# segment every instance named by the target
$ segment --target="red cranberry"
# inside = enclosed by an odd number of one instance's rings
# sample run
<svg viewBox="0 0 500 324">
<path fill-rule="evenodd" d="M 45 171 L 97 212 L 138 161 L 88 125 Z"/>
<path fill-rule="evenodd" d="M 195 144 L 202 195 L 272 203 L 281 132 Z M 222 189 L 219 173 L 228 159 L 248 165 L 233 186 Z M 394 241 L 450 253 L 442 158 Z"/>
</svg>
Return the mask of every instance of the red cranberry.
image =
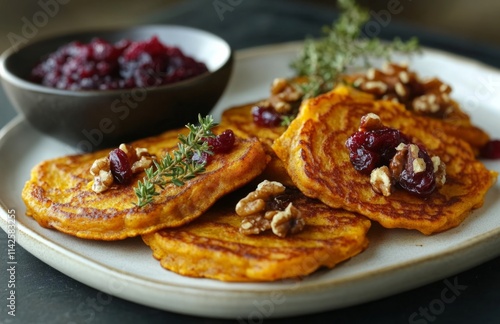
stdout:
<svg viewBox="0 0 500 324">
<path fill-rule="evenodd" d="M 481 149 L 480 154 L 481 159 L 482 158 L 489 159 L 500 159 L 500 140 L 491 140 Z"/>
<path fill-rule="evenodd" d="M 213 152 L 216 153 L 227 153 L 233 148 L 235 141 L 235 136 L 232 130 L 226 130 L 219 135 L 215 137 L 216 141 L 216 143 L 212 144 L 213 146 Z"/>
<path fill-rule="evenodd" d="M 221 154 L 228 153 L 233 148 L 235 141 L 235 136 L 233 131 L 229 129 L 214 137 L 204 138 L 203 141 L 206 141 L 210 147 L 211 151 L 215 154 Z M 202 164 L 207 164 L 211 161 L 212 155 L 205 153 L 200 154 L 196 152 L 192 156 L 191 160 L 199 164 L 204 163 Z"/>
<path fill-rule="evenodd" d="M 254 106 L 251 111 L 254 123 L 259 126 L 266 127 L 273 127 L 280 126 L 282 119 L 282 115 L 277 112 L 271 108 L 266 108 L 258 106 Z"/>
<path fill-rule="evenodd" d="M 350 159 L 355 169 L 365 174 L 370 174 L 372 170 L 383 165 L 387 165 L 395 154 L 396 152 L 396 147 L 401 143 L 407 144 L 410 142 L 408 138 L 398 130 L 385 127 L 384 128 L 362 132 L 356 132 L 347 139 L 346 145 L 349 150 Z"/>
<path fill-rule="evenodd" d="M 423 159 L 426 166 L 425 170 L 417 173 L 414 172 L 413 167 L 413 159 L 408 159 L 406 164 L 399 177 L 397 180 L 397 184 L 404 189 L 412 193 L 423 196 L 428 195 L 434 191 L 436 187 L 433 164 L 431 159 L 427 152 L 421 148 L 419 149 L 418 157 Z"/>
<path fill-rule="evenodd" d="M 122 150 L 117 148 L 111 151 L 108 156 L 110 163 L 110 169 L 112 173 L 114 178 L 118 183 L 122 184 L 126 184 L 130 182 L 132 178 L 132 172 L 129 160 L 127 154 Z"/>
</svg>

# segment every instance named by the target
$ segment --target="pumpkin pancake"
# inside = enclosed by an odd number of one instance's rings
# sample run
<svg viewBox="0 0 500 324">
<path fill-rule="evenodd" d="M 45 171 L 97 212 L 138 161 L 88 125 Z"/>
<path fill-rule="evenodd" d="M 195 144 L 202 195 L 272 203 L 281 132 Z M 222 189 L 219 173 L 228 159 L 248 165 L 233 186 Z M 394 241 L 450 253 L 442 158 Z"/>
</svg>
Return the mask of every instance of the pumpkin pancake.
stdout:
<svg viewBox="0 0 500 324">
<path fill-rule="evenodd" d="M 306 197 L 297 190 L 286 192 L 294 198 L 288 198 L 300 212 L 305 225 L 302 231 L 282 238 L 268 231 L 253 235 L 242 234 L 239 230 L 243 217 L 236 214 L 235 207 L 240 198 L 252 189 L 238 191 L 223 198 L 201 217 L 182 227 L 165 229 L 141 236 L 145 243 L 151 247 L 154 256 L 164 268 L 182 275 L 194 277 L 203 277 L 227 281 L 271 281 L 288 278 L 302 277 L 311 273 L 323 266 L 331 268 L 363 251 L 368 245 L 366 234 L 370 226 L 370 221 L 363 216 L 340 209 L 333 209 L 316 200 Z"/>
<path fill-rule="evenodd" d="M 138 181 L 145 176 L 144 172 L 135 173 L 131 183 L 126 185 L 118 184 L 103 192 L 97 193 L 91 189 L 93 178 L 89 171 L 94 161 L 108 155 L 109 150 L 103 150 L 93 153 L 61 157 L 42 162 L 31 170 L 31 178 L 24 186 L 22 197 L 27 207 L 27 214 L 31 216 L 43 227 L 52 228 L 81 238 L 101 240 L 117 240 L 135 236 L 168 227 L 180 226 L 194 219 L 204 212 L 221 197 L 248 182 L 261 173 L 267 164 L 268 158 L 260 142 L 255 139 L 246 139 L 236 138 L 235 145 L 228 154 L 216 154 L 207 166 L 206 171 L 189 180 L 182 186 L 167 184 L 153 202 L 143 207 L 136 206 L 137 198 L 134 191 Z M 177 146 L 179 133 L 187 134 L 189 130 L 185 129 L 167 131 L 160 136 L 143 139 L 132 143 L 133 146 L 147 148 L 150 153 L 159 157 Z"/>
<path fill-rule="evenodd" d="M 272 143 L 286 130 L 286 126 L 280 126 L 268 127 L 260 126 L 254 123 L 251 111 L 256 104 L 248 104 L 245 105 L 229 108 L 222 113 L 220 126 L 224 128 L 229 128 L 233 130 L 235 134 L 243 138 L 251 138 L 255 137 L 260 140 L 271 159 L 266 168 L 259 178 L 278 181 L 286 185 L 293 185 L 293 184 L 281 160 L 277 158 L 271 147 Z"/>
<path fill-rule="evenodd" d="M 462 222 L 472 210 L 481 206 L 486 193 L 496 180 L 497 173 L 486 169 L 484 165 L 476 159 L 473 151 L 467 143 L 447 133 L 441 121 L 416 115 L 408 111 L 400 104 L 388 101 L 375 101 L 344 87 L 340 87 L 331 92 L 303 102 L 299 115 L 281 137 L 274 142 L 273 147 L 279 158 L 283 160 L 290 176 L 299 189 L 307 196 L 319 199 L 329 206 L 336 208 L 341 207 L 364 215 L 388 228 L 398 228 L 415 229 L 425 234 L 439 232 L 456 226 Z M 420 197 L 400 189 L 387 196 L 374 192 L 370 183 L 370 177 L 355 170 L 351 163 L 348 150 L 345 145 L 347 138 L 358 130 L 361 117 L 370 113 L 378 114 L 384 125 L 401 131 L 412 139 L 414 143 L 423 145 L 431 155 L 438 155 L 446 165 L 446 183 L 428 196 Z"/>
</svg>

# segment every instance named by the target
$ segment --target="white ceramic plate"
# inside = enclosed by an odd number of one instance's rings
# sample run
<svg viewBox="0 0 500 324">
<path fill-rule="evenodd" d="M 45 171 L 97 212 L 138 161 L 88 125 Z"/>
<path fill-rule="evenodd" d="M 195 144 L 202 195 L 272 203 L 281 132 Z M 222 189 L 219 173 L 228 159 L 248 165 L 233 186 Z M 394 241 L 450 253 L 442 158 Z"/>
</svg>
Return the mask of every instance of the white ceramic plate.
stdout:
<svg viewBox="0 0 500 324">
<path fill-rule="evenodd" d="M 253 321 L 273 317 L 312 313 L 361 303 L 413 288 L 464 270 L 494 257 L 500 254 L 500 184 L 496 184 L 488 194 L 484 206 L 475 212 L 460 226 L 444 233 L 427 237 L 414 231 L 382 229 L 375 224 L 369 232 L 370 246 L 366 251 L 332 270 L 322 270 L 300 281 L 287 281 L 272 283 L 226 283 L 212 280 L 183 277 L 164 270 L 152 256 L 149 248 L 138 238 L 115 242 L 98 242 L 82 240 L 40 227 L 34 220 L 25 216 L 25 208 L 19 195 L 32 167 L 41 160 L 72 153 L 68 147 L 34 130 L 19 116 L 0 132 L 0 175 L 1 227 L 6 230 L 9 211 L 15 210 L 18 243 L 39 259 L 75 279 L 109 294 L 142 304 L 166 310 L 188 314 L 215 317 L 230 317 Z M 424 76 L 437 76 L 454 86 L 453 95 L 473 117 L 473 121 L 485 129 L 495 138 L 500 138 L 500 130 L 497 125 L 500 115 L 500 72 L 472 61 L 448 54 L 426 49 L 422 56 L 411 59 L 410 66 Z M 293 75 L 287 66 L 296 54 L 300 44 L 285 44 L 247 50 L 237 53 L 235 69 L 230 86 L 214 111 L 216 117 L 224 108 L 258 100 L 267 96 L 270 83 L 276 77 Z M 500 162 L 485 162 L 489 168 L 500 171 Z"/>
</svg>

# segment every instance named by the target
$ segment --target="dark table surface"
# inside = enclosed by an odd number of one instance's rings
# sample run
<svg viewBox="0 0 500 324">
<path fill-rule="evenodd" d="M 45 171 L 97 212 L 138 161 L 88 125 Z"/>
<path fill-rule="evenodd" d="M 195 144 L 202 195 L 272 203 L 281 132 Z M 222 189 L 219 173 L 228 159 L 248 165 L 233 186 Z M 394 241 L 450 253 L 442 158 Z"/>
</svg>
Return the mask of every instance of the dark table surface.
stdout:
<svg viewBox="0 0 500 324">
<path fill-rule="evenodd" d="M 500 323 L 500 257 L 473 268 L 416 289 L 368 303 L 328 312 L 292 318 L 265 320 L 270 323 L 364 323 Z M 16 303 L 16 317 L 7 316 L 7 271 L 1 270 L 0 323 L 207 323 L 228 323 L 233 321 L 186 316 L 162 311 L 133 303 L 114 297 L 104 305 L 95 302 L 99 291 L 78 282 L 45 264 L 19 246 L 16 250 L 17 261 L 23 266 L 17 268 Z M 168 8 L 152 17 L 144 17 L 144 23 L 160 23 L 179 24 L 202 28 L 215 33 L 228 40 L 235 50 L 254 46 L 303 39 L 306 35 L 318 36 L 321 26 L 331 23 L 337 16 L 331 9 L 316 7 L 290 1 L 254 1 L 222 1 L 233 4 L 223 12 L 214 8 L 215 1 L 192 1 Z M 438 48 L 473 58 L 500 68 L 500 49 L 481 44 L 477 44 L 392 22 L 380 30 L 379 37 L 384 38 L 418 36 L 424 45 Z M 0 91 L 0 128 L 17 114 L 7 101 L 4 93 Z M 459 283 L 462 289 L 456 299 L 446 304 L 438 302 L 447 286 L 445 281 Z M 7 234 L 0 230 L 2 265 L 7 266 Z M 254 323 L 262 322 L 254 318 Z M 446 306 L 436 308 L 438 304 Z"/>
</svg>

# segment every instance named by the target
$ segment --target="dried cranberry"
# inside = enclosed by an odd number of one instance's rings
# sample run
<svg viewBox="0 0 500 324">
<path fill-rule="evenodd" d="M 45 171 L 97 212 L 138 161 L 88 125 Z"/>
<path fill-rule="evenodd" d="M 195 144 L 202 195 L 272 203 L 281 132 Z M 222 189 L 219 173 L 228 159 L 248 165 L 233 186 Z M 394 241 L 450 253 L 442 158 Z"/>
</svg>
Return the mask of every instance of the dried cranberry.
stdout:
<svg viewBox="0 0 500 324">
<path fill-rule="evenodd" d="M 211 148 L 212 153 L 226 153 L 230 151 L 234 145 L 235 140 L 235 136 L 232 130 L 229 129 L 216 136 L 204 139 L 208 144 Z"/>
<path fill-rule="evenodd" d="M 384 128 L 362 132 L 356 132 L 347 139 L 346 145 L 349 150 L 350 159 L 355 169 L 365 174 L 370 174 L 372 170 L 383 165 L 387 165 L 395 154 L 396 152 L 396 147 L 401 143 L 407 144 L 410 142 L 408 138 L 398 130 L 385 127 Z"/>
<path fill-rule="evenodd" d="M 404 189 L 412 193 L 423 196 L 428 195 L 434 191 L 436 187 L 433 164 L 431 159 L 427 152 L 421 148 L 419 149 L 418 157 L 423 159 L 426 166 L 425 170 L 417 173 L 414 172 L 412 159 L 408 159 L 405 166 L 397 180 L 397 184 Z"/>
<path fill-rule="evenodd" d="M 482 158 L 489 159 L 500 159 L 500 140 L 491 140 L 481 149 L 480 154 L 481 159 Z"/>
<path fill-rule="evenodd" d="M 233 131 L 229 129 L 214 137 L 210 137 L 202 139 L 203 141 L 207 142 L 210 147 L 210 150 L 215 154 L 220 154 L 227 153 L 233 148 L 235 141 L 235 136 Z M 207 164 L 211 161 L 212 155 L 204 152 L 202 153 L 195 152 L 191 158 L 191 160 L 199 164 Z"/>
<path fill-rule="evenodd" d="M 287 206 L 295 200 L 299 198 L 300 194 L 300 190 L 290 188 L 286 188 L 285 192 L 277 196 L 266 202 L 266 209 L 269 210 L 277 210 L 281 211 L 285 210 Z"/>
<path fill-rule="evenodd" d="M 122 184 L 126 184 L 130 182 L 132 178 L 132 172 L 129 160 L 127 154 L 122 150 L 117 148 L 111 151 L 108 156 L 110 163 L 110 169 L 112 173 L 114 178 L 117 182 Z"/>
<path fill-rule="evenodd" d="M 216 137 L 216 142 L 214 146 L 213 147 L 213 152 L 216 153 L 227 153 L 233 148 L 235 141 L 235 136 L 232 130 L 226 130 L 220 134 Z"/>
<path fill-rule="evenodd" d="M 251 111 L 254 123 L 259 126 L 268 127 L 275 127 L 280 125 L 282 121 L 282 115 L 277 112 L 271 108 L 266 108 L 258 106 L 254 106 Z"/>
</svg>

